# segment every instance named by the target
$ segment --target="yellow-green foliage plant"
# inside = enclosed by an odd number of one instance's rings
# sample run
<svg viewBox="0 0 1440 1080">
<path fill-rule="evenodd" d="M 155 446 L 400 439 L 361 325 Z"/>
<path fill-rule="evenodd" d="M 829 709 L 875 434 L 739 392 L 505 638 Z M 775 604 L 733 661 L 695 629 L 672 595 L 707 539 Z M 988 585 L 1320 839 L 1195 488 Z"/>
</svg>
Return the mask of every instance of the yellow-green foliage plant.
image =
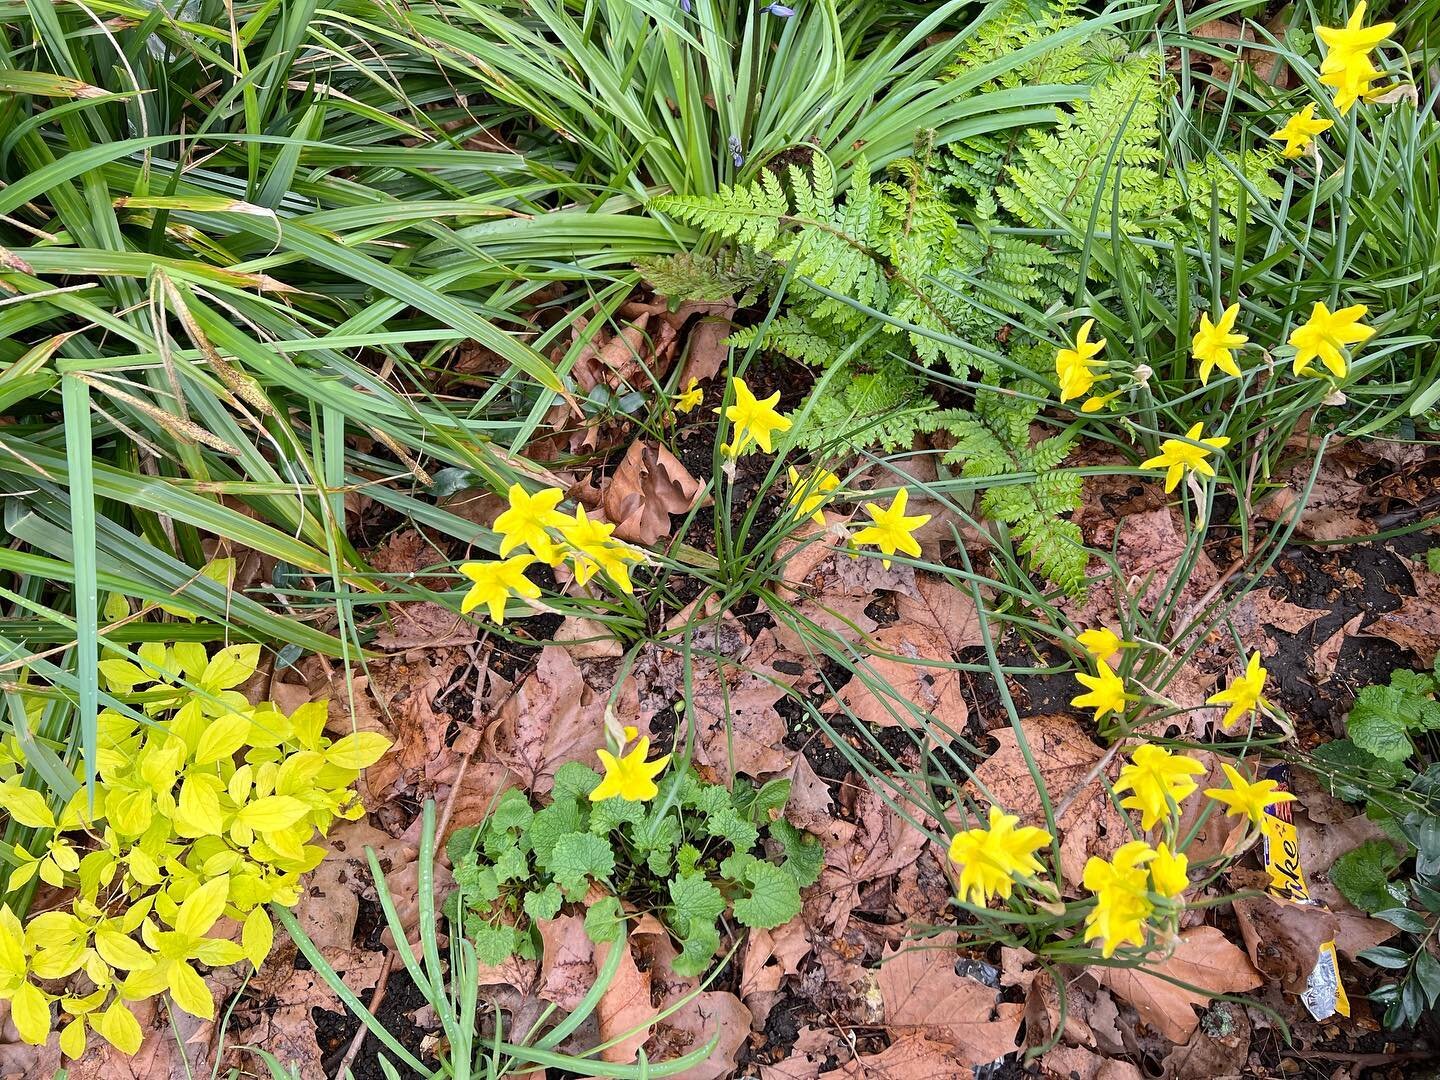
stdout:
<svg viewBox="0 0 1440 1080">
<path fill-rule="evenodd" d="M 6 892 L 20 890 L 36 877 L 61 890 L 67 905 L 20 918 L 7 901 L 0 909 L 0 998 L 9 999 L 14 1022 L 23 1040 L 38 1045 L 51 1037 L 53 1004 L 60 1006 L 60 1048 L 71 1059 L 84 1052 L 90 1030 L 129 1054 L 138 1050 L 143 1034 L 128 1004 L 168 991 L 175 1006 L 204 1020 L 215 1017 L 215 1001 L 198 968 L 247 963 L 258 966 L 269 953 L 275 936 L 266 904 L 295 905 L 301 876 L 319 864 L 327 852 L 317 842 L 337 819 L 357 819 L 365 813 L 354 786 L 362 770 L 377 761 L 391 744 L 376 732 L 356 732 L 334 740 L 325 734 L 326 702 L 307 703 L 287 716 L 271 702 L 252 706 L 237 689 L 257 670 L 259 645 L 233 645 L 209 653 L 201 643 L 144 643 L 132 657 L 102 659 L 100 672 L 113 698 L 126 707 L 101 712 L 94 803 L 81 785 L 56 814 L 38 791 L 22 785 L 21 755 L 6 754 L 0 805 L 18 825 L 41 831 L 31 849 L 17 845 Z"/>
</svg>

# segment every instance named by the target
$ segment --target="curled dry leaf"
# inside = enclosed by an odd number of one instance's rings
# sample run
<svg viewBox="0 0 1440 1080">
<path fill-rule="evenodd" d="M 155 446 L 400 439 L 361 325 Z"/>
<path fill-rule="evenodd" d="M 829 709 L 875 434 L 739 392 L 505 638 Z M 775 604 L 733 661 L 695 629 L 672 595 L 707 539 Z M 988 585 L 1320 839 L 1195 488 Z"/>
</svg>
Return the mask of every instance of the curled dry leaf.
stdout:
<svg viewBox="0 0 1440 1080">
<path fill-rule="evenodd" d="M 870 881 L 888 877 L 914 862 L 929 841 L 926 835 L 887 806 L 881 797 L 867 789 L 855 795 L 855 823 L 833 820 L 824 836 L 824 866 L 817 886 L 806 894 L 806 919 L 811 927 L 830 927 L 834 938 L 842 936 L 859 899 L 861 886 Z"/>
<path fill-rule="evenodd" d="M 1167 506 L 1131 515 L 1111 523 L 1101 522 L 1096 530 L 1097 542 L 1102 547 L 1115 543 L 1117 562 L 1127 578 L 1138 587 L 1147 582 L 1139 604 L 1147 612 L 1153 609 L 1165 591 L 1167 579 L 1174 573 L 1186 550 L 1186 536 L 1177 513 Z M 1219 572 L 1207 554 L 1202 549 L 1187 575 L 1182 597 L 1185 602 L 1193 602 L 1206 592 L 1219 576 Z"/>
<path fill-rule="evenodd" d="M 1337 917 L 1317 905 L 1300 904 L 1266 895 L 1235 900 L 1233 905 L 1250 960 L 1261 973 L 1280 984 L 1288 993 L 1300 993 L 1317 961 L 1319 946 L 1335 939 L 1339 926 Z"/>
<path fill-rule="evenodd" d="M 649 546 L 672 533 L 671 515 L 685 514 L 697 505 L 702 486 L 665 446 L 638 439 L 631 444 L 619 467 L 601 485 L 601 501 L 606 518 L 615 523 L 615 535 L 624 540 Z"/>
<path fill-rule="evenodd" d="M 1185 1044 L 1199 1023 L 1193 1006 L 1207 1004 L 1207 995 L 1186 989 L 1160 976 L 1165 976 L 1216 994 L 1250 990 L 1262 984 L 1264 979 L 1253 967 L 1244 952 L 1228 940 L 1218 928 L 1201 926 L 1182 932 L 1173 953 L 1166 960 L 1138 969 L 1107 967 L 1098 970 L 1102 983 L 1135 1008 L 1141 1019 L 1174 1044 Z"/>
<path fill-rule="evenodd" d="M 945 934 L 921 944 L 905 944 L 883 957 L 877 980 L 884 1004 L 885 1027 L 895 1041 L 914 1035 L 948 1045 L 950 1055 L 962 1066 L 986 1065 L 1017 1050 L 1016 1038 L 1020 1017 L 1018 1011 L 992 1021 L 997 1002 L 997 991 L 977 980 L 955 974 L 955 964 L 958 958 L 957 935 Z"/>
</svg>

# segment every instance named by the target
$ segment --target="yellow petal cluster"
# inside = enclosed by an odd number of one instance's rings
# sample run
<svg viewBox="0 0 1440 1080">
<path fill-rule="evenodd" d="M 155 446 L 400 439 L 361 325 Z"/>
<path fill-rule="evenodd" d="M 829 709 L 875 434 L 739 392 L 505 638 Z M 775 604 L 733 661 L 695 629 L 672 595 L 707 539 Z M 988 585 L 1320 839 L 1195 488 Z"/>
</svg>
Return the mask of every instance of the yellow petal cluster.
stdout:
<svg viewBox="0 0 1440 1080">
<path fill-rule="evenodd" d="M 1016 881 L 1039 873 L 1042 868 L 1034 853 L 1052 842 L 1048 831 L 1033 827 L 1018 827 L 1020 819 L 993 806 L 989 809 L 987 826 L 958 832 L 952 839 L 949 849 L 949 859 L 959 867 L 959 894 L 963 901 L 983 907 L 994 897 L 1009 899 Z"/>
</svg>

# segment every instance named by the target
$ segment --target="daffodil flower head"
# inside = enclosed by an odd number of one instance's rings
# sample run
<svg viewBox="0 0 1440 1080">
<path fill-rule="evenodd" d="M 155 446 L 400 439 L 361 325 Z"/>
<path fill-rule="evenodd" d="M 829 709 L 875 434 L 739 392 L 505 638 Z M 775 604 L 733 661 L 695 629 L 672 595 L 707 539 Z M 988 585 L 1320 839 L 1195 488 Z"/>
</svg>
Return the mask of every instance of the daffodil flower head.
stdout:
<svg viewBox="0 0 1440 1080">
<path fill-rule="evenodd" d="M 752 445 L 757 445 L 766 453 L 773 453 L 772 434 L 787 432 L 792 425 L 792 421 L 778 412 L 775 407 L 780 397 L 779 390 L 764 399 L 757 399 L 743 379 L 737 376 L 732 378 L 731 385 L 736 403 L 725 408 L 724 415 L 735 426 L 731 443 L 722 445 L 722 451 L 731 458 L 737 458 Z"/>
<path fill-rule="evenodd" d="M 1124 682 L 1109 665 L 1105 659 L 1097 659 L 1096 675 L 1092 676 L 1080 671 L 1076 674 L 1075 679 L 1090 691 L 1071 699 L 1070 704 L 1077 708 L 1094 708 L 1093 719 L 1098 722 L 1109 713 L 1124 714 L 1126 698 Z"/>
<path fill-rule="evenodd" d="M 1215 476 L 1214 468 L 1207 459 L 1211 453 L 1228 445 L 1230 438 L 1221 436 L 1202 439 L 1203 425 L 1197 422 L 1187 431 L 1184 439 L 1167 439 L 1161 442 L 1160 454 L 1141 463 L 1141 469 L 1167 468 L 1165 488 L 1166 493 L 1172 492 L 1187 471 L 1194 471 L 1204 476 Z"/>
<path fill-rule="evenodd" d="M 1330 129 L 1334 122 L 1329 119 L 1315 119 L 1314 114 L 1316 105 L 1313 101 L 1289 117 L 1285 124 L 1269 137 L 1286 143 L 1281 152 L 1281 156 L 1288 159 L 1295 159 L 1300 157 L 1316 136 Z"/>
<path fill-rule="evenodd" d="M 512 595 L 527 599 L 537 599 L 541 594 L 540 588 L 524 576 L 524 571 L 536 558 L 531 555 L 518 555 L 508 559 L 465 563 L 460 566 L 460 572 L 473 583 L 461 603 L 461 613 L 468 613 L 483 603 L 487 606 L 492 620 L 497 624 L 503 624 L 507 599 Z"/>
<path fill-rule="evenodd" d="M 856 531 L 851 537 L 852 544 L 867 544 L 876 546 L 887 556 L 900 552 L 918 558 L 922 553 L 921 545 L 912 533 L 930 520 L 930 514 L 906 516 L 905 512 L 908 502 L 908 487 L 901 487 L 897 491 L 889 507 L 885 509 L 873 502 L 864 503 L 864 508 L 873 523 Z M 890 569 L 891 561 L 888 557 L 882 560 L 884 568 Z"/>
<path fill-rule="evenodd" d="M 1366 0 L 1361 0 L 1354 9 L 1345 26 L 1334 28 L 1321 26 L 1316 28 L 1317 37 L 1326 47 L 1326 54 L 1321 67 L 1322 73 L 1336 70 L 1350 63 L 1357 57 L 1366 57 L 1395 31 L 1396 23 L 1387 21 L 1366 28 L 1363 23 L 1367 5 Z"/>
<path fill-rule="evenodd" d="M 1202 314 L 1199 328 L 1192 340 L 1192 355 L 1200 363 L 1199 374 L 1202 385 L 1208 385 L 1208 379 L 1216 367 L 1227 374 L 1238 377 L 1241 372 L 1234 358 L 1234 350 L 1243 346 L 1249 340 L 1245 334 L 1234 333 L 1234 326 L 1240 310 L 1238 303 L 1226 308 L 1218 322 L 1212 323 L 1209 313 Z"/>
<path fill-rule="evenodd" d="M 1261 823 L 1267 807 L 1292 801 L 1296 798 L 1292 793 L 1279 790 L 1276 781 L 1268 779 L 1252 782 L 1247 781 L 1240 772 L 1227 763 L 1222 763 L 1222 768 L 1230 786 L 1226 788 L 1207 788 L 1203 794 L 1227 806 L 1226 817 L 1242 816 L 1257 824 Z"/>
<path fill-rule="evenodd" d="M 1034 853 L 1049 844 L 1053 838 L 1045 830 L 1033 827 L 1016 828 L 1020 819 L 993 806 L 989 810 L 987 827 L 970 829 L 957 833 L 951 840 L 948 858 L 959 866 L 959 894 L 962 901 L 981 906 L 988 904 L 992 897 L 1010 898 L 1016 878 L 1032 877 L 1043 869 Z"/>
<path fill-rule="evenodd" d="M 1055 359 L 1055 370 L 1061 389 L 1061 402 L 1085 396 L 1097 381 L 1093 370 L 1104 366 L 1104 361 L 1095 359 L 1106 345 L 1106 338 L 1092 343 L 1088 339 L 1095 321 L 1092 317 L 1081 325 L 1071 346 L 1058 350 Z"/>
<path fill-rule="evenodd" d="M 1233 726 L 1242 716 L 1260 707 L 1268 704 L 1262 694 L 1268 673 L 1261 663 L 1262 657 L 1258 651 L 1250 656 L 1245 673 L 1233 680 L 1227 688 L 1209 697 L 1206 704 L 1223 704 L 1229 706 L 1222 720 L 1222 725 L 1226 728 Z"/>
<path fill-rule="evenodd" d="M 1138 746 L 1131 756 L 1131 763 L 1123 767 L 1114 788 L 1116 793 L 1131 792 L 1121 803 L 1122 807 L 1139 810 L 1142 816 L 1141 827 L 1148 830 L 1163 817 L 1168 818 L 1176 807 L 1199 787 L 1192 778 L 1207 771 L 1204 765 L 1192 758 L 1176 754 L 1153 744 L 1146 743 Z"/>
<path fill-rule="evenodd" d="M 1088 654 L 1097 660 L 1106 660 L 1129 643 L 1123 641 L 1118 634 L 1103 626 L 1086 630 L 1077 635 L 1076 641 Z"/>
<path fill-rule="evenodd" d="M 1324 302 L 1315 302 L 1308 320 L 1291 333 L 1288 343 L 1294 347 L 1293 372 L 1296 376 L 1307 373 L 1310 362 L 1318 358 L 1335 378 L 1344 378 L 1348 370 L 1345 350 L 1347 346 L 1363 343 L 1376 333 L 1374 329 L 1360 322 L 1369 312 L 1365 305 L 1354 305 L 1331 312 Z"/>
<path fill-rule="evenodd" d="M 547 530 L 562 526 L 568 519 L 556 509 L 564 494 L 560 488 L 549 488 L 530 495 L 520 483 L 514 483 L 507 492 L 508 508 L 495 519 L 494 528 L 502 537 L 499 553 L 503 558 L 520 546 L 528 547 L 540 558 L 548 561 L 553 542 Z"/>
<path fill-rule="evenodd" d="M 620 757 L 604 749 L 596 750 L 604 770 L 602 781 L 590 792 L 590 799 L 596 802 L 615 797 L 630 801 L 646 801 L 658 795 L 658 788 L 653 779 L 668 765 L 671 755 L 667 754 L 653 761 L 646 761 L 650 744 L 648 735 L 637 739 L 638 729 L 632 726 L 625 726 Z M 634 746 L 628 753 L 622 752 L 633 740 Z"/>
<path fill-rule="evenodd" d="M 1110 958 L 1121 944 L 1144 945 L 1145 927 L 1154 907 L 1149 898 L 1146 865 L 1158 854 L 1143 841 L 1132 841 L 1120 847 L 1109 861 L 1093 856 L 1086 863 L 1082 880 L 1085 887 L 1096 895 L 1096 902 L 1086 918 L 1085 941 L 1101 939 L 1103 957 Z"/>
<path fill-rule="evenodd" d="M 1334 88 L 1334 105 L 1343 117 L 1358 101 L 1371 102 L 1384 94 L 1388 88 L 1371 86 L 1381 75 L 1366 54 L 1354 54 L 1328 71 L 1323 70 L 1318 82 Z"/>
<path fill-rule="evenodd" d="M 1167 844 L 1161 842 L 1156 849 L 1154 857 L 1149 864 L 1151 882 L 1155 892 L 1172 900 L 1182 895 L 1189 886 L 1188 869 L 1188 856 L 1183 852 L 1171 852 Z"/>
<path fill-rule="evenodd" d="M 825 519 L 822 509 L 831 494 L 841 486 L 839 476 L 817 465 L 808 477 L 803 478 L 792 465 L 788 470 L 791 489 L 785 504 L 794 514 L 797 519 L 810 518 L 815 524 L 824 527 Z"/>
<path fill-rule="evenodd" d="M 699 388 L 697 378 L 691 376 L 683 392 L 676 396 L 674 403 L 675 411 L 687 415 L 702 403 L 704 395 L 703 389 Z"/>
</svg>

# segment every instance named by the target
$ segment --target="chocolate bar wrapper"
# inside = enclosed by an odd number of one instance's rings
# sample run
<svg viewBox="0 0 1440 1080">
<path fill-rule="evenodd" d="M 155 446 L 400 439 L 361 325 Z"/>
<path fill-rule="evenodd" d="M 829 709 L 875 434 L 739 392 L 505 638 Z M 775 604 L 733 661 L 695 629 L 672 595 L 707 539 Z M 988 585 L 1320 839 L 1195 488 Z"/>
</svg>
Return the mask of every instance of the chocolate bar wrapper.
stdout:
<svg viewBox="0 0 1440 1080">
<path fill-rule="evenodd" d="M 1262 825 L 1264 865 L 1270 880 L 1269 892 L 1275 897 L 1299 904 L 1325 907 L 1309 895 L 1300 859 L 1298 834 L 1292 815 L 1293 801 L 1267 807 Z M 1320 1021 L 1336 1014 L 1349 1017 L 1350 1007 L 1340 974 L 1334 940 L 1319 945 L 1317 961 L 1308 978 L 1302 1001 L 1314 1019 Z M 1290 790 L 1289 766 L 1281 762 L 1267 770 L 1266 777 L 1275 781 L 1279 790 Z"/>
</svg>

